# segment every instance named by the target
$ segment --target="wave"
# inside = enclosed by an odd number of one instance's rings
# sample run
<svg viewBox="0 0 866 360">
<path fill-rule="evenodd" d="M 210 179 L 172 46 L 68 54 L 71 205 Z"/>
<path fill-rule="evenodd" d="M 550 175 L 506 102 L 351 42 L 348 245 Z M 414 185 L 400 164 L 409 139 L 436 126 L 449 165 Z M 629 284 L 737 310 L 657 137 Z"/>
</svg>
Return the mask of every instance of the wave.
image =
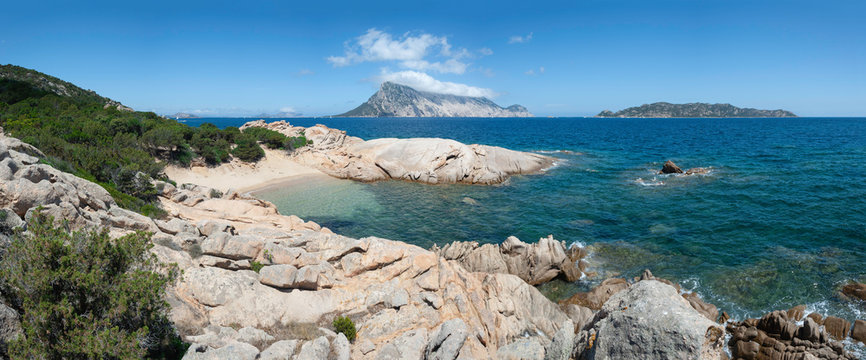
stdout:
<svg viewBox="0 0 866 360">
<path fill-rule="evenodd" d="M 586 154 L 582 152 L 577 152 L 569 150 L 537 150 L 533 152 L 544 154 L 558 154 L 575 155 L 577 156 L 584 155 Z"/>
<path fill-rule="evenodd" d="M 642 186 L 662 186 L 666 184 L 662 181 L 654 177 L 653 179 L 649 180 L 644 180 L 643 178 L 639 178 L 633 181 L 635 183 Z"/>
</svg>

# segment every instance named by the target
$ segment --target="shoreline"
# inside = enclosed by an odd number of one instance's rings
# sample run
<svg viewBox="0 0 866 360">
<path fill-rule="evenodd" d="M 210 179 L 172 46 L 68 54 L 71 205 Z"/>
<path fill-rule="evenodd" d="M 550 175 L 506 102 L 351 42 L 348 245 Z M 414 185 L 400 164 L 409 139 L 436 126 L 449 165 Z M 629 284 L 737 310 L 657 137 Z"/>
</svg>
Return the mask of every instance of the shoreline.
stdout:
<svg viewBox="0 0 866 360">
<path fill-rule="evenodd" d="M 172 180 L 179 184 L 188 183 L 205 186 L 226 193 L 231 190 L 240 193 L 246 193 L 258 191 L 288 182 L 298 181 L 302 178 L 306 181 L 331 177 L 320 170 L 298 163 L 279 150 L 265 149 L 265 157 L 255 163 L 246 163 L 235 159 L 230 162 L 213 167 L 207 166 L 193 166 L 185 168 L 170 165 L 165 168 L 164 173 Z"/>
</svg>

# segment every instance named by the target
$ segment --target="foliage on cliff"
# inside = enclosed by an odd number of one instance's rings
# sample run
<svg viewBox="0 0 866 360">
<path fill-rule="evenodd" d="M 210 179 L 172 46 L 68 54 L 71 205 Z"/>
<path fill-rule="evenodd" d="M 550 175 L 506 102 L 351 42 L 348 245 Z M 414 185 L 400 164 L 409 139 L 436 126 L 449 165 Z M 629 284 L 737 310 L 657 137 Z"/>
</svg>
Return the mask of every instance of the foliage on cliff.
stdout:
<svg viewBox="0 0 866 360">
<path fill-rule="evenodd" d="M 166 286 L 176 275 L 174 268 L 158 269 L 154 256 L 148 250 L 151 245 L 148 233 L 137 233 L 114 239 L 109 238 L 107 231 L 70 233 L 54 223 L 52 217 L 36 212 L 27 225 L 28 232 L 16 234 L 0 264 L 0 285 L 11 306 L 20 313 L 23 334 L 9 344 L 8 355 L 14 359 L 119 359 L 153 357 L 176 358 L 183 354 L 184 347 L 175 334 L 166 314 L 170 306 L 163 298 Z"/>
<path fill-rule="evenodd" d="M 98 183 L 107 189 L 121 206 L 149 215 L 159 213 L 155 205 L 156 194 L 150 180 L 163 177 L 163 168 L 168 163 L 188 165 L 197 157 L 211 166 L 228 161 L 234 156 L 245 161 L 256 161 L 265 154 L 254 137 L 244 135 L 236 128 L 219 129 L 209 123 L 196 128 L 161 117 L 151 112 L 136 112 L 115 101 L 45 74 L 17 66 L 3 65 L 0 69 L 0 126 L 12 135 L 39 148 L 48 156 L 42 161 L 59 169 Z"/>
</svg>

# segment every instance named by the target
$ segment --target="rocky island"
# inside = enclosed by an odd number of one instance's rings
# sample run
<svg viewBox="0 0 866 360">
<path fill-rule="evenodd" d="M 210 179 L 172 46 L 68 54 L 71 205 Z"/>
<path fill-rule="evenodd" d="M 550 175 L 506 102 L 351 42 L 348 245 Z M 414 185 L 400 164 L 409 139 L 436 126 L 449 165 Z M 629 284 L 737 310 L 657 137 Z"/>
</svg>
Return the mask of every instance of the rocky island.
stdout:
<svg viewBox="0 0 866 360">
<path fill-rule="evenodd" d="M 385 81 L 379 89 L 368 101 L 354 109 L 336 116 L 341 117 L 534 117 L 524 106 L 514 105 L 504 108 L 484 97 L 478 97 L 462 96 L 419 91 L 408 86 Z"/>
<path fill-rule="evenodd" d="M 658 102 L 629 108 L 614 112 L 607 110 L 601 112 L 595 117 L 640 118 L 769 118 L 796 117 L 796 115 L 786 110 L 762 110 L 750 108 L 741 108 L 728 104 L 689 103 L 685 104 L 673 104 L 665 102 Z"/>
</svg>

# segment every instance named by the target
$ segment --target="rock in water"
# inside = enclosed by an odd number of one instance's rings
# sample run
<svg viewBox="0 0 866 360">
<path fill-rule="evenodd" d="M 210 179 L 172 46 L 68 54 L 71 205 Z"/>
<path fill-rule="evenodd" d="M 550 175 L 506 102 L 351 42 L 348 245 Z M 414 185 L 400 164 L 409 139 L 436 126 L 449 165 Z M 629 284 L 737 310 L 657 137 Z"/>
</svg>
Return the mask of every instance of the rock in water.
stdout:
<svg viewBox="0 0 866 360">
<path fill-rule="evenodd" d="M 639 282 L 616 294 L 606 302 L 590 327 L 579 333 L 575 353 L 577 359 L 721 359 L 723 354 L 724 328 L 709 320 L 693 309 L 686 300 L 679 295 L 674 287 L 655 280 L 646 280 Z"/>
<path fill-rule="evenodd" d="M 659 174 L 667 174 L 680 173 L 684 173 L 682 169 L 677 166 L 676 164 L 669 160 L 664 163 L 663 167 L 660 171 Z"/>
<path fill-rule="evenodd" d="M 843 287 L 842 292 L 844 295 L 852 297 L 861 300 L 866 300 L 866 284 L 854 282 L 848 284 Z"/>
</svg>

